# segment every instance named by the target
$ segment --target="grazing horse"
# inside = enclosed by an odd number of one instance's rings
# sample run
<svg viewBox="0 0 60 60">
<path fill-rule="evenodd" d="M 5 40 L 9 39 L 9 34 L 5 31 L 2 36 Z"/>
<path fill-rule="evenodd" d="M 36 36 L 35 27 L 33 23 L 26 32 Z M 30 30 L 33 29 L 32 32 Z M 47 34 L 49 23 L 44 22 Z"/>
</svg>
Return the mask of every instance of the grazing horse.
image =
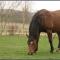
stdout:
<svg viewBox="0 0 60 60">
<path fill-rule="evenodd" d="M 60 48 L 60 11 L 59 10 L 55 11 L 49 11 L 45 9 L 41 9 L 43 10 L 40 10 L 34 14 L 34 17 L 33 15 L 32 20 L 29 27 L 29 31 L 28 42 L 28 50 L 29 48 L 28 54 L 32 55 L 34 52 L 35 54 L 38 49 L 38 44 L 40 33 L 43 32 L 47 33 L 50 45 L 51 49 L 50 52 L 53 53 L 54 47 L 53 48 L 52 37 L 52 33 L 57 33 L 58 35 L 59 41 L 58 48 Z"/>
</svg>

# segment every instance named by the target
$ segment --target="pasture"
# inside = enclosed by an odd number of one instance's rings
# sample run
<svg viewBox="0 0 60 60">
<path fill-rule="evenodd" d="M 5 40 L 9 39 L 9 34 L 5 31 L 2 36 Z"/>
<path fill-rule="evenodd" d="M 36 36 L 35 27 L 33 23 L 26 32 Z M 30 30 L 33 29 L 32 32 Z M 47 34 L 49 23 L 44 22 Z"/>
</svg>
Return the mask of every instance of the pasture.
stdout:
<svg viewBox="0 0 60 60">
<path fill-rule="evenodd" d="M 32 55 L 27 55 L 27 49 L 28 51 L 27 46 L 27 37 L 25 36 L 20 36 L 17 35 L 13 36 L 0 36 L 0 59 L 60 59 L 60 52 L 55 52 L 54 50 L 54 53 L 52 54 L 48 51 L 50 51 L 50 48 L 47 36 L 41 36 L 41 37 L 39 41 L 39 48 L 36 54 Z M 55 36 L 53 41 L 54 47 L 56 50 L 58 43 L 58 39 L 57 41 L 58 37 L 56 36 Z"/>
</svg>

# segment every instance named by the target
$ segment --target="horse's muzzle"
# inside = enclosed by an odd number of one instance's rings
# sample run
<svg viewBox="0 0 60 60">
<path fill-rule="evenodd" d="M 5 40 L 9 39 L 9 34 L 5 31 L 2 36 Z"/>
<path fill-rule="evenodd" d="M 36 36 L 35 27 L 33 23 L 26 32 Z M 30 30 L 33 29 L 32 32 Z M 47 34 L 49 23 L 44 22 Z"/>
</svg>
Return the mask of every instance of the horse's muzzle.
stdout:
<svg viewBox="0 0 60 60">
<path fill-rule="evenodd" d="M 32 52 L 28 52 L 28 55 L 31 55 L 36 54 L 36 51 Z"/>
<path fill-rule="evenodd" d="M 29 54 L 28 52 L 28 55 L 32 55 L 34 54 L 30 52 Z"/>
</svg>

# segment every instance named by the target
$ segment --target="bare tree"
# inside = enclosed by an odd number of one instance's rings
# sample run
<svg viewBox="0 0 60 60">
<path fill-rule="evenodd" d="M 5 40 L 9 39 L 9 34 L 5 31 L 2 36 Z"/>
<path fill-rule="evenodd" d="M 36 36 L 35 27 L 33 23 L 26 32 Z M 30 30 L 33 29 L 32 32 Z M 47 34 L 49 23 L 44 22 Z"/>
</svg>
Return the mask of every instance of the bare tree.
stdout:
<svg viewBox="0 0 60 60">
<path fill-rule="evenodd" d="M 7 1 L 0 1 L 0 11 L 1 13 L 0 13 L 0 31 L 2 36 L 2 33 L 5 30 L 5 26 L 6 26 L 7 21 L 4 21 L 6 19 L 6 17 L 8 17 L 7 19 L 9 19 L 9 14 L 6 15 L 4 13 L 5 10 L 4 9 L 6 5 L 6 3 Z M 11 4 L 10 1 L 8 1 L 8 5 L 10 6 L 8 7 L 9 8 L 9 12 L 8 13 L 11 12 L 11 15 L 13 15 L 14 13 L 12 12 L 12 10 L 10 10 L 10 9 L 16 9 L 18 6 L 20 6 L 20 5 L 22 1 L 11 1 Z M 4 17 L 4 16 L 6 16 Z M 9 4 L 10 4 L 10 5 Z M 3 25 L 4 24 L 4 25 Z"/>
<path fill-rule="evenodd" d="M 1 32 L 0 30 L 2 36 L 2 33 L 5 27 L 5 24 L 3 25 L 4 13 L 3 14 L 4 10 L 4 9 L 6 2 L 7 1 L 0 1 L 0 12 L 3 12 L 1 13 L 0 14 L 0 18 L 1 28 Z"/>
<path fill-rule="evenodd" d="M 31 1 L 25 1 L 25 4 L 23 8 L 23 29 L 22 30 L 24 34 L 24 29 L 25 21 L 26 21 L 28 17 L 28 13 L 30 12 L 31 5 Z"/>
<path fill-rule="evenodd" d="M 23 1 L 21 1 L 15 1 L 11 2 L 11 5 L 9 7 L 9 9 L 13 9 L 13 10 L 17 9 L 18 5 L 19 7 L 22 2 Z M 10 31 L 11 29 L 10 33 L 11 32 L 12 35 L 14 31 L 13 30 L 15 29 L 12 28 L 13 24 L 12 25 Z M 17 14 L 15 13 L 11 10 L 8 11 L 11 12 L 11 17 L 13 14 Z M 10 3 L 10 2 L 9 1 L 9 3 Z M 9 15 L 8 16 L 9 18 Z M 15 23 L 15 25 L 16 25 L 16 24 Z"/>
</svg>

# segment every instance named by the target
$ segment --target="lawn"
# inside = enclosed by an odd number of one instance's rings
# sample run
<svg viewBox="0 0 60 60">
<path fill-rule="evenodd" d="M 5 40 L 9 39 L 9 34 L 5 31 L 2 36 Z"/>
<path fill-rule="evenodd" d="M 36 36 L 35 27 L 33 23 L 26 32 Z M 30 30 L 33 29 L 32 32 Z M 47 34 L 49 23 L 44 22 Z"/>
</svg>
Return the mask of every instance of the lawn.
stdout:
<svg viewBox="0 0 60 60">
<path fill-rule="evenodd" d="M 20 36 L 17 35 L 13 36 L 0 36 L 0 59 L 3 59 L 1 58 L 6 59 L 60 59 L 60 52 L 55 52 L 55 50 L 53 54 L 52 54 L 48 51 L 50 51 L 50 48 L 47 36 L 41 36 L 40 40 L 39 41 L 39 48 L 36 54 L 32 55 L 27 55 L 27 37 L 25 36 Z M 53 41 L 54 48 L 56 49 L 58 44 L 58 38 L 56 35 Z"/>
</svg>

